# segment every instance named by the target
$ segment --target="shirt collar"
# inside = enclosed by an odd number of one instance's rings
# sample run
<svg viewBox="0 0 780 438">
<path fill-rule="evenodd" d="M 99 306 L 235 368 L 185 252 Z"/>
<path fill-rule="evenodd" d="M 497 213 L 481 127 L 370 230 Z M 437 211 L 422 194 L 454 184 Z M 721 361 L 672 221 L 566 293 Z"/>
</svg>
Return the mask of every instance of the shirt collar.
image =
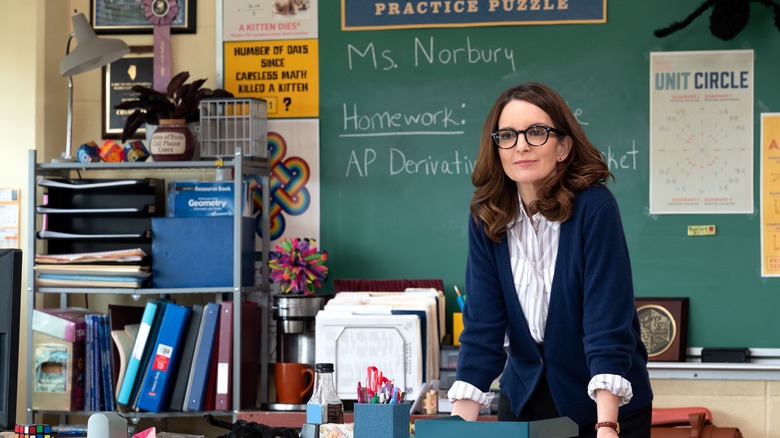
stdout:
<svg viewBox="0 0 780 438">
<path fill-rule="evenodd" d="M 548 226 L 557 232 L 560 228 L 560 221 L 550 221 L 544 216 L 537 212 L 533 218 L 538 225 L 537 229 Z M 522 199 L 518 194 L 519 206 L 519 213 L 512 221 L 507 224 L 507 229 L 511 229 L 517 226 L 523 222 L 527 216 L 526 210 L 522 207 Z"/>
</svg>

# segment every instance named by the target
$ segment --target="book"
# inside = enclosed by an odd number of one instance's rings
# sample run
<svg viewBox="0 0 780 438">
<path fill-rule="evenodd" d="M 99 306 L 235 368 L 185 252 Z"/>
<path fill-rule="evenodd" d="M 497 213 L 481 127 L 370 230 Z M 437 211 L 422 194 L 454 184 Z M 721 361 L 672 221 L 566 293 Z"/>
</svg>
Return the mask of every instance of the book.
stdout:
<svg viewBox="0 0 780 438">
<path fill-rule="evenodd" d="M 170 395 L 178 367 L 182 346 L 185 336 L 185 330 L 190 314 L 190 309 L 170 302 L 166 308 L 152 352 L 146 375 L 140 389 L 137 405 L 137 409 L 152 412 L 159 412 L 168 407 Z"/>
<path fill-rule="evenodd" d="M 204 309 L 203 314 L 202 321 L 200 326 L 188 382 L 187 389 L 185 394 L 186 400 L 183 410 L 186 412 L 198 412 L 204 410 L 204 401 L 211 365 L 212 358 L 220 313 L 220 308 L 219 304 L 213 303 L 207 303 Z"/>
<path fill-rule="evenodd" d="M 143 356 L 144 349 L 145 349 L 154 320 L 160 306 L 158 302 L 151 300 L 146 303 L 145 308 L 139 328 L 128 363 L 123 379 L 119 394 L 117 397 L 117 402 L 123 405 L 129 405 L 134 385 Z"/>
<path fill-rule="evenodd" d="M 198 336 L 199 329 L 201 324 L 204 306 L 195 303 L 192 307 L 182 351 L 179 368 L 172 392 L 169 407 L 169 411 L 182 411 L 184 407 L 186 390 Z"/>
<path fill-rule="evenodd" d="M 130 350 L 132 350 L 132 342 L 134 342 L 134 337 L 131 339 L 125 331 L 126 326 L 134 324 L 140 324 L 145 309 L 141 306 L 136 306 L 112 304 L 108 304 L 108 314 L 110 334 L 114 342 L 114 346 L 110 349 L 111 353 L 112 361 L 114 365 L 113 381 L 114 385 L 118 390 L 120 377 L 124 375 L 120 368 L 126 369 L 127 364 L 126 360 L 130 358 L 128 353 L 124 364 L 121 364 L 119 344 L 116 344 L 116 340 L 113 333 L 118 331 L 117 336 L 121 333 L 120 342 L 131 342 Z M 118 391 L 116 393 L 118 397 Z"/>
<path fill-rule="evenodd" d="M 118 398 L 123 379 L 126 372 L 127 365 L 129 358 L 132 353 L 133 342 L 124 330 L 111 330 L 111 335 L 115 349 L 118 355 L 118 359 L 114 363 L 118 366 L 113 367 L 118 371 L 115 387 L 115 397 Z"/>
<path fill-rule="evenodd" d="M 242 203 L 239 208 L 234 205 L 235 198 L 233 181 L 173 181 L 168 184 L 167 217 L 229 216 L 233 216 L 240 207 L 242 216 L 250 216 L 252 211 L 252 191 L 248 190 L 246 181 L 242 186 Z"/>
<path fill-rule="evenodd" d="M 102 403 L 101 404 L 103 411 L 115 411 L 114 381 L 114 377 L 112 354 L 112 344 L 110 334 L 110 329 L 109 316 L 106 314 L 100 314 L 98 318 L 98 332 L 100 344 L 100 361 L 101 366 L 100 370 Z"/>
<path fill-rule="evenodd" d="M 82 308 L 71 307 L 69 308 L 42 308 L 33 310 L 32 326 L 32 330 L 57 338 L 71 342 L 80 342 L 84 341 L 86 334 L 86 327 L 85 316 L 93 311 Z"/>
<path fill-rule="evenodd" d="M 98 314 L 91 313 L 85 316 L 86 326 L 85 352 L 86 364 L 86 377 L 84 390 L 85 396 L 85 410 L 98 411 L 102 410 L 101 403 L 101 387 L 100 356 L 98 336 Z"/>
</svg>

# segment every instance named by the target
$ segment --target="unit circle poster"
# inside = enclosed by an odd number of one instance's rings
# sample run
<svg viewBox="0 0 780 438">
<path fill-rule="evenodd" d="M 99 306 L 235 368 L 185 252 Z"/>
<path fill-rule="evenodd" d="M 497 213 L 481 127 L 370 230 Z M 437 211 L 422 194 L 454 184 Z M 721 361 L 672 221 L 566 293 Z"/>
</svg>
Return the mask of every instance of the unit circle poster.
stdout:
<svg viewBox="0 0 780 438">
<path fill-rule="evenodd" d="M 667 52 L 651 52 L 650 67 L 650 214 L 753 213 L 753 135 L 754 53 L 751 49 L 725 51 Z"/>
</svg>

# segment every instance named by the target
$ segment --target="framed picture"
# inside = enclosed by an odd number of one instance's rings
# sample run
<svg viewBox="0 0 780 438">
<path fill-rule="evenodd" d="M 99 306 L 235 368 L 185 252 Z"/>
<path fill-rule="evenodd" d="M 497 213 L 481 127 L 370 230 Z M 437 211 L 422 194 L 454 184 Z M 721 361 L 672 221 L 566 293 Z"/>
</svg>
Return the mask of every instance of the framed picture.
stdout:
<svg viewBox="0 0 780 438">
<path fill-rule="evenodd" d="M 134 99 L 136 94 L 131 88 L 137 84 L 151 88 L 153 84 L 153 46 L 132 46 L 130 52 L 122 58 L 104 67 L 103 72 L 102 126 L 103 138 L 110 139 L 117 139 L 121 138 L 125 121 L 132 111 L 115 109 L 116 105 L 124 101 Z M 141 127 L 132 138 L 137 139 L 145 137 L 145 130 Z"/>
<path fill-rule="evenodd" d="M 90 15 L 92 26 L 97 34 L 126 34 L 143 33 L 152 34 L 154 25 L 145 17 L 143 2 L 138 0 L 90 0 Z M 177 0 L 179 10 L 171 25 L 171 33 L 196 33 L 196 0 Z"/>
<path fill-rule="evenodd" d="M 639 318 L 642 340 L 646 347 L 650 361 L 677 362 L 682 362 L 686 360 L 687 344 L 688 298 L 635 298 Z"/>
</svg>

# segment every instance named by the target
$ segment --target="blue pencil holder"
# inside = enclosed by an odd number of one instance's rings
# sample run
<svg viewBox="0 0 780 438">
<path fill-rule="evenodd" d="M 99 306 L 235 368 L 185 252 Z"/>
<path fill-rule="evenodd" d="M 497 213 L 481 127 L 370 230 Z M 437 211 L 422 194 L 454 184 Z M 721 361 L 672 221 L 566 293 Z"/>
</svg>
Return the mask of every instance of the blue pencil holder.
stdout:
<svg viewBox="0 0 780 438">
<path fill-rule="evenodd" d="M 388 404 L 355 403 L 354 406 L 354 438 L 410 438 L 410 403 Z"/>
</svg>

